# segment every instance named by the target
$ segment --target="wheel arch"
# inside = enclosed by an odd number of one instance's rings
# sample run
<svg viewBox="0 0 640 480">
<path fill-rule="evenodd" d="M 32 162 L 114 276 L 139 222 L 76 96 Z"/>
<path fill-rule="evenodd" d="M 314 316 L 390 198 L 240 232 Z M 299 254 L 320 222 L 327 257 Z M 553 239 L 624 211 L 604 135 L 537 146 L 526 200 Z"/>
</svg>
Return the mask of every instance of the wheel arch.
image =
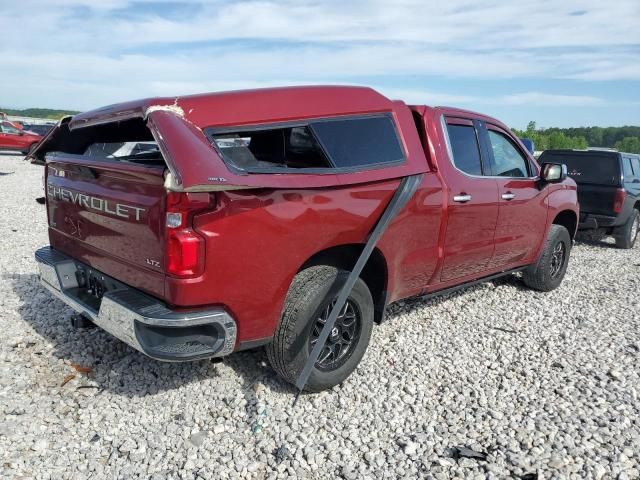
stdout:
<svg viewBox="0 0 640 480">
<path fill-rule="evenodd" d="M 554 224 L 563 226 L 567 229 L 572 240 L 574 239 L 576 233 L 578 222 L 577 214 L 572 210 L 562 210 L 556 214 L 552 222 Z"/>
<path fill-rule="evenodd" d="M 383 254 L 378 248 L 374 248 L 360 276 L 370 290 L 374 303 L 375 314 L 374 319 L 377 324 L 382 322 L 387 301 L 388 268 L 386 260 Z M 318 252 L 305 261 L 298 271 L 317 265 L 328 265 L 348 271 L 352 270 L 364 247 L 364 244 L 346 244 L 328 248 Z"/>
</svg>

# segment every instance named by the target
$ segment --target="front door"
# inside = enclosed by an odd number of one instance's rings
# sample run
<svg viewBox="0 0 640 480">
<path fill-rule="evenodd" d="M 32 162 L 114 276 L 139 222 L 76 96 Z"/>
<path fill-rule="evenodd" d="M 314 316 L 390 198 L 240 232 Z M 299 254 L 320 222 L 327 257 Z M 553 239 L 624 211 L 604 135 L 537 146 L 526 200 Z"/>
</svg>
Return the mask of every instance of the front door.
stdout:
<svg viewBox="0 0 640 480">
<path fill-rule="evenodd" d="M 444 245 L 444 260 L 440 280 L 445 282 L 480 273 L 486 270 L 493 255 L 494 247 L 494 236 L 498 214 L 498 186 L 495 179 L 486 176 L 489 166 L 480 145 L 477 126 L 480 124 L 469 118 L 446 117 L 446 133 L 448 137 L 450 162 L 442 162 L 441 169 L 447 184 L 447 224 Z"/>
<path fill-rule="evenodd" d="M 20 149 L 20 130 L 14 127 L 8 122 L 0 122 L 0 147 L 8 149 Z"/>
<path fill-rule="evenodd" d="M 532 256 L 537 252 L 544 235 L 547 219 L 547 209 L 545 196 L 539 187 L 537 167 L 511 135 L 500 127 L 487 123 L 486 128 L 482 128 L 481 133 L 486 140 L 491 164 L 491 173 L 496 179 L 498 187 L 500 205 L 495 238 L 495 249 L 489 268 L 507 267 L 532 262 Z"/>
</svg>

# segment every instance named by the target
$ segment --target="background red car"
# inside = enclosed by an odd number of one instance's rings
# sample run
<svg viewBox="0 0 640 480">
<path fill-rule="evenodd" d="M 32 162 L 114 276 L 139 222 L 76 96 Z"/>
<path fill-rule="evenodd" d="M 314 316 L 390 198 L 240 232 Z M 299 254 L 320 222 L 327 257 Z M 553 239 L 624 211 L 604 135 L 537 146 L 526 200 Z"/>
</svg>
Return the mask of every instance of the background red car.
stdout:
<svg viewBox="0 0 640 480">
<path fill-rule="evenodd" d="M 35 145 L 42 139 L 42 136 L 16 128 L 11 122 L 4 120 L 0 122 L 0 150 L 18 150 L 23 153 L 27 153 L 32 150 Z"/>
</svg>

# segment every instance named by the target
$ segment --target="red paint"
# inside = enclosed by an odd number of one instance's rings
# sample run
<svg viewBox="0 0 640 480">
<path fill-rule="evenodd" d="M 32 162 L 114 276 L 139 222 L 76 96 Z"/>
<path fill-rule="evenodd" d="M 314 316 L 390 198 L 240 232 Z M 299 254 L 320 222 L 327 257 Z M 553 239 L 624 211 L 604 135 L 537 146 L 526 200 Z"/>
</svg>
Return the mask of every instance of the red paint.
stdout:
<svg viewBox="0 0 640 480">
<path fill-rule="evenodd" d="M 521 145 L 502 123 L 480 114 L 450 108 L 408 107 L 403 102 L 392 102 L 371 89 L 348 87 L 301 87 L 203 95 L 173 99 L 153 99 L 117 105 L 75 116 L 70 122 L 71 128 L 129 118 L 144 117 L 148 107 L 173 105 L 183 111 L 182 116 L 165 109 L 152 111 L 146 118 L 183 189 L 215 185 L 222 191 L 195 194 L 192 205 L 183 195 L 164 191 L 162 170 L 86 160 L 76 157 L 51 159 L 48 163 L 47 183 L 145 210 L 142 222 L 90 210 L 59 199 L 49 199 L 50 237 L 52 246 L 124 282 L 165 300 L 172 307 L 192 309 L 207 305 L 223 305 L 238 322 L 238 341 L 243 342 L 271 336 L 280 318 L 286 294 L 294 276 L 311 257 L 332 247 L 363 244 L 404 175 L 424 173 L 422 185 L 377 244 L 386 264 L 385 288 L 388 302 L 445 288 L 537 261 L 550 224 L 561 211 L 578 212 L 575 182 L 568 180 L 561 184 L 541 186 L 535 179 L 475 178 L 458 171 L 450 160 L 440 119 L 444 115 L 468 124 L 478 119 L 504 131 L 517 145 Z M 250 125 L 378 112 L 392 113 L 407 159 L 402 165 L 349 173 L 321 174 L 236 174 L 226 167 L 201 129 L 213 126 Z M 182 266 L 172 264 L 181 248 L 165 245 L 186 232 L 204 244 L 204 252 L 187 248 Z M 166 226 L 166 212 L 182 212 L 183 220 L 173 234 Z M 454 195 L 469 194 L 474 200 L 464 204 L 453 202 Z M 79 235 L 65 219 L 81 221 Z M 502 193 L 514 193 L 517 197 L 509 202 L 501 200 Z M 538 164 L 521 148 L 536 170 Z M 229 186 L 252 187 L 225 190 Z"/>
<path fill-rule="evenodd" d="M 0 124 L 2 127 L 0 130 L 0 150 L 17 150 L 25 152 L 29 150 L 31 146 L 37 144 L 42 138 L 41 136 L 31 132 L 24 131 L 21 126 L 19 127 L 18 125 L 6 120 L 0 120 Z"/>
</svg>

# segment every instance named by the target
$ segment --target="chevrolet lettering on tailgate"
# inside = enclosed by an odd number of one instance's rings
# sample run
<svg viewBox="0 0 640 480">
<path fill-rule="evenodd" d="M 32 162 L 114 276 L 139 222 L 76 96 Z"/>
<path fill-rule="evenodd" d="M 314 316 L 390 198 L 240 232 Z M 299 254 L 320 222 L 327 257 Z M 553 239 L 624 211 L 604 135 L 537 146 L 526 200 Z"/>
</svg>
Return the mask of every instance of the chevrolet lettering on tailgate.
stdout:
<svg viewBox="0 0 640 480">
<path fill-rule="evenodd" d="M 64 201 L 84 207 L 89 210 L 93 210 L 128 219 L 134 218 L 137 222 L 141 220 L 141 216 L 145 209 L 129 205 L 116 203 L 100 198 L 77 192 L 50 184 L 47 184 L 47 197 Z"/>
</svg>

